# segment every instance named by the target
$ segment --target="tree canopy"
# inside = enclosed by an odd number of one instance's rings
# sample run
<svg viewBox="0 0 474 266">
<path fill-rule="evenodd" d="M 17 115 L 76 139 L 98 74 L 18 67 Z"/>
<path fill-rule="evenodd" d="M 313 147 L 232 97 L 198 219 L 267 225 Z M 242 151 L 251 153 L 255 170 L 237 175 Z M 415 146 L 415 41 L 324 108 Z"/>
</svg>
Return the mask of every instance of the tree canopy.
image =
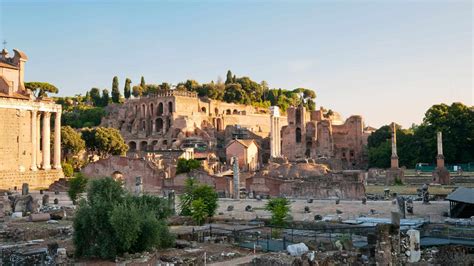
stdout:
<svg viewBox="0 0 474 266">
<path fill-rule="evenodd" d="M 417 163 L 434 163 L 437 152 L 437 131 L 443 132 L 443 152 L 447 163 L 466 163 L 474 161 L 474 111 L 467 106 L 460 103 L 454 103 L 450 105 L 442 104 L 434 105 L 426 111 L 422 124 L 406 130 L 397 125 L 397 150 L 400 165 L 409 168 L 414 168 Z M 391 128 L 387 125 L 380 128 L 371 134 L 368 139 L 369 166 L 385 168 L 390 166 L 391 143 Z"/>
<path fill-rule="evenodd" d="M 170 233 L 164 220 L 171 214 L 167 201 L 161 198 L 147 195 L 139 196 L 130 195 L 122 188 L 122 184 L 109 177 L 90 181 L 87 191 L 87 200 L 80 201 L 74 220 L 74 228 L 73 241 L 75 248 L 75 255 L 79 257 L 96 257 L 104 259 L 112 259 L 126 252 L 131 253 L 149 251 L 154 248 L 162 248 L 171 247 L 174 242 L 174 236 Z"/>
<path fill-rule="evenodd" d="M 46 97 L 48 96 L 47 93 L 58 93 L 58 91 L 59 91 L 57 87 L 49 83 L 45 82 L 25 82 L 24 84 L 26 89 L 30 89 L 32 92 L 36 93 L 35 97 Z"/>
<path fill-rule="evenodd" d="M 66 158 L 67 157 L 68 157 L 76 155 L 80 152 L 85 149 L 85 141 L 81 138 L 81 134 L 73 129 L 72 127 L 68 126 L 62 126 L 61 129 L 61 147 Z"/>
<path fill-rule="evenodd" d="M 117 129 L 114 128 L 98 127 L 96 128 L 86 128 L 82 130 L 82 138 L 85 140 L 86 146 L 89 151 L 98 155 L 102 158 L 104 158 L 110 155 L 123 155 L 128 151 L 128 147 L 120 133 Z"/>
</svg>

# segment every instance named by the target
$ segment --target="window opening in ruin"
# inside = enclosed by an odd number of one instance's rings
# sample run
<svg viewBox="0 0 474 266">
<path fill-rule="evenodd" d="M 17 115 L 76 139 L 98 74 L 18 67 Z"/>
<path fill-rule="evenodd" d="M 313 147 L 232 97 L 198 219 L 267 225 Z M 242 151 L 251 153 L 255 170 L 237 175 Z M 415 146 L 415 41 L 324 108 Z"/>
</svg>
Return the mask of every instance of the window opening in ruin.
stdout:
<svg viewBox="0 0 474 266">
<path fill-rule="evenodd" d="M 174 103 L 170 102 L 168 104 L 168 111 L 170 114 L 173 113 L 173 104 Z"/>
<path fill-rule="evenodd" d="M 301 135 L 301 130 L 300 128 L 296 128 L 296 135 L 295 133 L 296 137 L 296 143 L 301 143 L 302 136 Z"/>
<path fill-rule="evenodd" d="M 132 151 L 136 151 L 136 143 L 132 141 L 130 143 L 129 141 L 128 147 L 129 145 L 129 150 Z"/>
<path fill-rule="evenodd" d="M 298 107 L 298 109 L 296 109 L 296 124 L 301 124 L 301 111 Z"/>
<path fill-rule="evenodd" d="M 157 118 L 159 119 L 156 119 L 156 131 L 158 132 L 162 132 L 163 128 L 163 120 L 161 118 Z"/>
<path fill-rule="evenodd" d="M 163 113 L 163 103 L 160 102 L 158 106 L 157 115 L 161 116 Z"/>
</svg>

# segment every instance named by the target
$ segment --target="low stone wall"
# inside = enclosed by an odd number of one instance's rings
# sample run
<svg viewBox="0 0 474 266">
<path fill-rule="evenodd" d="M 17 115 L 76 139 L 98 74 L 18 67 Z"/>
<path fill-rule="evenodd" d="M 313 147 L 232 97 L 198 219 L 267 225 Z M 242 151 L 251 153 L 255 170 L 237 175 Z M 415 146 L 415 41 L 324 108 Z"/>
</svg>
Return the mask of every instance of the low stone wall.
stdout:
<svg viewBox="0 0 474 266">
<path fill-rule="evenodd" d="M 64 177 L 62 170 L 51 169 L 53 170 L 44 171 L 44 170 L 22 172 L 16 171 L 17 172 L 9 171 L 0 171 L 0 189 L 12 189 L 16 186 L 20 191 L 23 183 L 28 183 L 30 189 L 41 189 L 48 188 L 51 184 L 60 179 Z"/>
<path fill-rule="evenodd" d="M 288 180 L 266 177 L 255 177 L 247 179 L 246 187 L 248 191 L 252 191 L 258 195 L 283 196 L 287 196 L 295 198 L 327 199 L 333 197 L 338 197 L 341 199 L 351 199 L 358 200 L 365 197 L 365 188 L 364 183 L 360 180 L 358 176 L 351 176 L 335 174 L 332 176 L 317 177 L 295 180 Z"/>
</svg>

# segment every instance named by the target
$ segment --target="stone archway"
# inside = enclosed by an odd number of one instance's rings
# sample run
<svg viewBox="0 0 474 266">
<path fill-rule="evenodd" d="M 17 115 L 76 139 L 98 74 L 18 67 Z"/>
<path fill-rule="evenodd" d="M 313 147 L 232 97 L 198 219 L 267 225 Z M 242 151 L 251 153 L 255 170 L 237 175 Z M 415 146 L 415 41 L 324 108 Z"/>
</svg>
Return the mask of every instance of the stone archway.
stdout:
<svg viewBox="0 0 474 266">
<path fill-rule="evenodd" d="M 169 114 L 173 113 L 173 103 L 170 101 L 168 104 L 168 112 Z"/>
<path fill-rule="evenodd" d="M 114 171 L 111 175 L 111 177 L 116 181 L 124 182 L 122 181 L 124 181 L 124 177 L 122 173 L 119 171 Z"/>
<path fill-rule="evenodd" d="M 145 141 L 141 141 L 140 144 L 140 151 L 147 151 L 148 149 L 148 143 Z"/>
<path fill-rule="evenodd" d="M 163 111 L 164 109 L 163 104 L 161 101 L 158 105 L 157 110 L 157 115 L 159 116 L 163 115 Z"/>
<path fill-rule="evenodd" d="M 129 148 L 129 151 L 133 152 L 136 151 L 137 147 L 137 146 L 136 142 L 132 141 L 131 140 L 128 144 Z"/>
<path fill-rule="evenodd" d="M 158 117 L 155 121 L 156 125 L 156 132 L 162 132 L 163 130 L 163 119 L 159 118 Z"/>
<path fill-rule="evenodd" d="M 301 128 L 297 127 L 299 128 L 296 128 L 295 133 L 295 139 L 296 143 L 301 143 L 302 136 L 301 132 Z"/>
</svg>

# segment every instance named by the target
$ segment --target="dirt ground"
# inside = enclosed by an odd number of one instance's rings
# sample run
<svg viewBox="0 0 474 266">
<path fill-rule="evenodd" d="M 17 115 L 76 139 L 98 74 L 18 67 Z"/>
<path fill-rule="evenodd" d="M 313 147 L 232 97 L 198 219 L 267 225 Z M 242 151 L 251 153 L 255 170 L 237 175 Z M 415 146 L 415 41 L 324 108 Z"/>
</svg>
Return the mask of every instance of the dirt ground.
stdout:
<svg viewBox="0 0 474 266">
<path fill-rule="evenodd" d="M 340 215 L 342 219 L 352 219 L 364 215 L 368 217 L 381 218 L 391 218 L 391 211 L 398 211 L 397 205 L 392 204 L 392 201 L 367 201 L 366 206 L 359 201 L 345 201 L 341 200 L 339 204 L 336 204 L 335 200 L 314 200 L 313 203 L 309 203 L 305 200 L 291 200 L 291 214 L 296 221 L 313 221 L 316 214 L 323 216 L 330 215 L 337 215 L 336 210 L 342 211 Z M 234 199 L 219 199 L 219 206 L 216 217 L 224 219 L 236 219 L 251 220 L 257 218 L 270 218 L 271 214 L 263 208 L 268 200 L 263 200 L 259 201 L 252 199 L 232 200 Z M 426 205 L 419 201 L 414 201 L 414 215 L 407 215 L 407 219 L 412 218 L 425 218 L 432 222 L 444 222 L 443 212 L 447 212 L 449 208 L 449 201 L 433 201 Z M 244 210 L 247 205 L 252 206 L 254 212 L 248 212 Z M 304 213 L 304 206 L 310 207 L 310 213 Z M 229 205 L 234 207 L 234 211 L 226 211 Z M 375 210 L 377 214 L 371 214 L 370 210 Z"/>
</svg>

